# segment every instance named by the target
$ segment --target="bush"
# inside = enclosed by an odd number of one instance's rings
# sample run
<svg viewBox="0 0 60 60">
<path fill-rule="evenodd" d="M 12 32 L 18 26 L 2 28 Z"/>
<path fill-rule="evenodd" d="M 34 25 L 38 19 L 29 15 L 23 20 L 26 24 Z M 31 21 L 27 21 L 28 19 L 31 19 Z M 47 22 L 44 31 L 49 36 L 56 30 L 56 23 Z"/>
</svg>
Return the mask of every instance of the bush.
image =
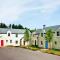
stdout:
<svg viewBox="0 0 60 60">
<path fill-rule="evenodd" d="M 36 45 L 32 45 L 27 48 L 29 49 L 35 51 L 39 49 L 38 45 L 34 46 Z"/>
<path fill-rule="evenodd" d="M 33 45 L 29 46 L 32 47 L 39 48 L 38 45 Z"/>
</svg>

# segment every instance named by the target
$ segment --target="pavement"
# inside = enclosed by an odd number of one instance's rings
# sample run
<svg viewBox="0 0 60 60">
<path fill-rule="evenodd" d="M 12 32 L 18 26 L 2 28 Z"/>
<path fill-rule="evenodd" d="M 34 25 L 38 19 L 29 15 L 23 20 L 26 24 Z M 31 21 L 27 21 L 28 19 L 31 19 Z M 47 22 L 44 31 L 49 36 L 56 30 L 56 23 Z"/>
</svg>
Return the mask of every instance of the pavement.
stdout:
<svg viewBox="0 0 60 60">
<path fill-rule="evenodd" d="M 53 55 L 51 54 L 43 53 L 39 51 L 32 51 L 27 49 L 16 47 L 7 47 L 3 48 L 0 48 L 0 60 L 60 60 L 60 56 Z"/>
</svg>

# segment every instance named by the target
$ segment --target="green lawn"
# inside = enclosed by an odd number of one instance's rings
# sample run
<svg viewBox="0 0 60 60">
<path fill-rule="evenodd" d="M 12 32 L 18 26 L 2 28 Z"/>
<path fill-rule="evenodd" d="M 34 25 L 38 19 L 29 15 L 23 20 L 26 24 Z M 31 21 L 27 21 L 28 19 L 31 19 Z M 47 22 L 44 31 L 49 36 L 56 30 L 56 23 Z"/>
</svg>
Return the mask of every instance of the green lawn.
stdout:
<svg viewBox="0 0 60 60">
<path fill-rule="evenodd" d="M 22 48 L 30 49 L 31 50 L 35 51 L 40 50 L 40 51 L 45 53 L 52 54 L 60 56 L 60 50 L 56 50 L 52 49 L 53 50 L 47 49 L 41 49 L 37 46 L 31 45 L 33 46 L 23 46 Z"/>
<path fill-rule="evenodd" d="M 43 52 L 50 54 L 52 54 L 60 56 L 60 51 L 58 50 L 40 50 Z"/>
</svg>

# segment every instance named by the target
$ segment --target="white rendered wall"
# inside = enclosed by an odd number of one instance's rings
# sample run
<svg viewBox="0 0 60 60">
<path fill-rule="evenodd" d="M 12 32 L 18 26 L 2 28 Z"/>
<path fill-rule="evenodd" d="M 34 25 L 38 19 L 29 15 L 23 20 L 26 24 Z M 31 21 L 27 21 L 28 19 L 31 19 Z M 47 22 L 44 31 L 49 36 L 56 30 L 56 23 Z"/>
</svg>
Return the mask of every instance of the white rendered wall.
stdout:
<svg viewBox="0 0 60 60">
<path fill-rule="evenodd" d="M 4 46 L 12 45 L 15 46 L 20 46 L 20 39 L 25 35 L 23 34 L 18 34 L 18 37 L 16 37 L 16 34 L 12 34 L 9 36 L 8 37 L 8 33 L 12 33 L 9 31 L 8 30 L 7 34 L 0 34 L 1 38 L 0 36 L 0 41 L 3 40 L 4 40 Z M 10 43 L 10 40 L 12 40 L 12 43 Z M 16 44 L 16 41 L 18 41 L 18 44 Z M 8 40 L 8 42 L 5 41 Z M 1 47 L 1 42 L 0 45 Z M 23 45 L 23 44 L 22 43 L 22 45 Z"/>
</svg>

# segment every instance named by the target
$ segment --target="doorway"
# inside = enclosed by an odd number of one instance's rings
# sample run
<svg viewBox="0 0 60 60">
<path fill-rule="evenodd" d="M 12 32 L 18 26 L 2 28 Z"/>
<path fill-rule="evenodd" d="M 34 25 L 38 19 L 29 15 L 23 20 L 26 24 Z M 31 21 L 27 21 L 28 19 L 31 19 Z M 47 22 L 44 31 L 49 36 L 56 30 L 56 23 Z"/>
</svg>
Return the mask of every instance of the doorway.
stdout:
<svg viewBox="0 0 60 60">
<path fill-rule="evenodd" d="M 48 41 L 45 41 L 45 48 L 48 49 Z"/>
<path fill-rule="evenodd" d="M 4 44 L 4 41 L 2 39 L 1 41 L 1 46 L 5 45 Z"/>
</svg>

